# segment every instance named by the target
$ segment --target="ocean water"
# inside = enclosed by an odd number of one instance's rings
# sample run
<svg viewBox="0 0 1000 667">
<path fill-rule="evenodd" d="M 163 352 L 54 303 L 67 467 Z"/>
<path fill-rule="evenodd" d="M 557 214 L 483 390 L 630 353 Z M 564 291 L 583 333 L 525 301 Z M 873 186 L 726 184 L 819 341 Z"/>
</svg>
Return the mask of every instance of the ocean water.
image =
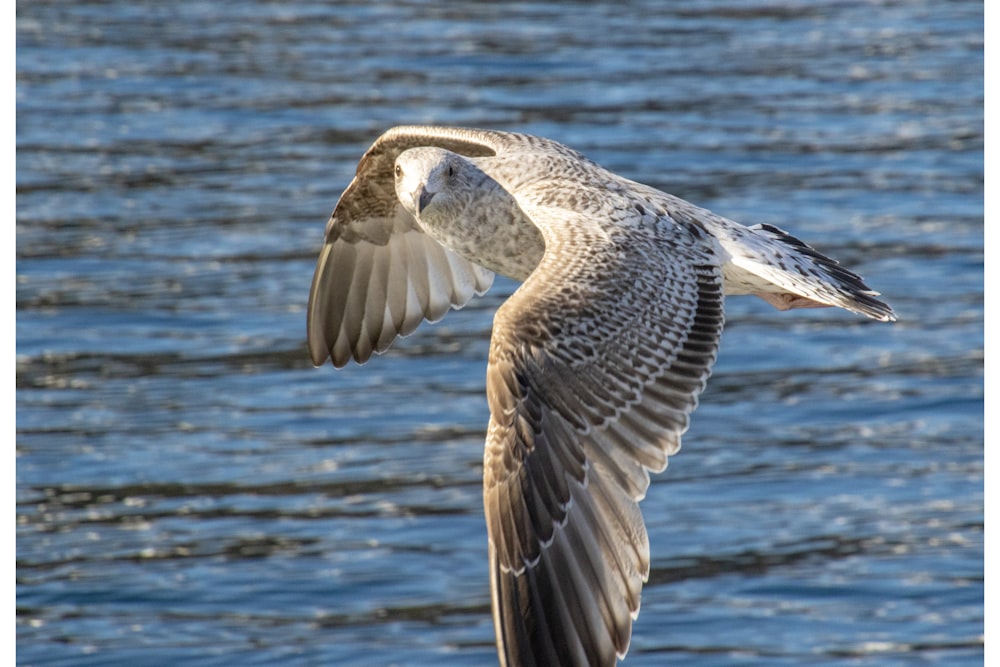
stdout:
<svg viewBox="0 0 1000 667">
<path fill-rule="evenodd" d="M 642 503 L 653 559 L 626 665 L 774 666 L 982 665 L 984 652 L 983 3 L 855 0 L 636 2 L 76 2 L 17 2 L 17 388 L 16 392 L 17 656 L 18 665 L 495 665 L 481 493 L 482 446 L 488 416 L 483 381 L 493 312 L 518 285 L 501 279 L 486 296 L 411 335 L 365 366 L 312 368 L 305 346 L 305 305 L 326 219 L 366 147 L 385 129 L 399 123 L 453 124 L 530 132 L 565 142 L 611 169 L 748 224 L 766 222 L 788 229 L 860 273 L 893 305 L 901 319 L 890 326 L 831 309 L 779 312 L 752 297 L 730 299 L 720 359 L 679 453 Z"/>
</svg>

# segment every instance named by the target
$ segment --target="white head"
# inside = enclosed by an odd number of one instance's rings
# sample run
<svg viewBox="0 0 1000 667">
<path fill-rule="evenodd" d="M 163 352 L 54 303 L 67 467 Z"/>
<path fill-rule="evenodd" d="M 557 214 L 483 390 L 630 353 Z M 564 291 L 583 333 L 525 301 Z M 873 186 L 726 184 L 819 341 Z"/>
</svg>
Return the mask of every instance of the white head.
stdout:
<svg viewBox="0 0 1000 667">
<path fill-rule="evenodd" d="M 471 159 L 437 147 L 420 147 L 404 151 L 396 158 L 394 183 L 396 196 L 401 204 L 415 219 L 421 230 L 455 253 L 479 265 L 519 280 L 524 280 L 536 266 L 545 247 L 539 231 L 523 213 L 512 195 L 486 173 Z"/>
<path fill-rule="evenodd" d="M 443 149 L 431 147 L 421 147 L 404 151 L 397 158 L 395 164 L 395 190 L 400 203 L 419 221 L 429 215 L 436 218 L 441 216 L 456 217 L 470 204 L 478 186 L 488 177 L 467 159 L 459 155 Z"/>
</svg>

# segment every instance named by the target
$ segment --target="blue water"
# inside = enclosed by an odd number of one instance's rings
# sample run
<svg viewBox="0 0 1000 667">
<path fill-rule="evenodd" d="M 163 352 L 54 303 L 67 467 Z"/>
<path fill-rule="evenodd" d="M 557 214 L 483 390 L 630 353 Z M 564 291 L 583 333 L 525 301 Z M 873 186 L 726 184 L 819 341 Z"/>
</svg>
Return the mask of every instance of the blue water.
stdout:
<svg viewBox="0 0 1000 667">
<path fill-rule="evenodd" d="M 481 496 L 481 456 L 487 418 L 483 376 L 493 311 L 517 285 L 504 280 L 468 307 L 418 331 L 363 367 L 312 369 L 305 347 L 305 304 L 326 218 L 370 141 L 392 124 L 420 122 L 480 126 L 542 134 L 571 145 L 610 168 L 747 223 L 766 222 L 788 229 L 863 274 L 900 314 L 893 326 L 826 309 L 779 313 L 753 298 L 731 299 L 720 359 L 683 446 L 642 504 L 651 538 L 652 568 L 626 665 L 737 666 L 981 665 L 983 661 L 983 3 L 856 0 L 549 3 L 70 2 L 38 1 L 17 6 L 17 663 L 25 665 L 495 665 Z"/>
</svg>

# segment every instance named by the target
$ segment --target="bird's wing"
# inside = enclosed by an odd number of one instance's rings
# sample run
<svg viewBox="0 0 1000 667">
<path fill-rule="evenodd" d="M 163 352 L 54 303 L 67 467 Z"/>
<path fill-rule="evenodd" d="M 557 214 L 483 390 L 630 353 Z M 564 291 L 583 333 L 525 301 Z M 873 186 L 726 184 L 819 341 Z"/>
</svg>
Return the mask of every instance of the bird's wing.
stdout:
<svg viewBox="0 0 1000 667">
<path fill-rule="evenodd" d="M 339 200 L 327 224 L 325 242 L 318 260 L 310 292 L 307 316 L 308 345 L 313 363 L 320 366 L 329 356 L 335 366 L 343 366 L 351 358 L 364 363 L 374 352 L 383 352 L 398 336 L 410 334 L 422 320 L 437 320 L 453 307 L 462 307 L 476 294 L 483 294 L 492 284 L 493 273 L 456 255 L 423 233 L 399 202 L 395 193 L 393 169 L 396 157 L 405 150 L 420 146 L 436 146 L 470 157 L 494 156 L 527 145 L 534 138 L 501 132 L 439 127 L 405 126 L 390 129 L 375 141 L 359 162 L 356 175 Z"/>
<path fill-rule="evenodd" d="M 669 221 L 660 237 L 605 228 L 607 217 L 622 219 L 622 211 L 583 214 L 523 204 L 522 208 L 543 232 L 547 250 L 536 270 L 495 316 L 487 380 L 491 417 L 484 460 L 484 498 L 488 525 L 493 609 L 502 665 L 610 665 L 627 650 L 642 586 L 649 572 L 648 540 L 638 505 L 649 484 L 648 470 L 661 471 L 679 444 L 715 359 L 723 322 L 723 289 L 719 266 L 691 233 Z"/>
</svg>

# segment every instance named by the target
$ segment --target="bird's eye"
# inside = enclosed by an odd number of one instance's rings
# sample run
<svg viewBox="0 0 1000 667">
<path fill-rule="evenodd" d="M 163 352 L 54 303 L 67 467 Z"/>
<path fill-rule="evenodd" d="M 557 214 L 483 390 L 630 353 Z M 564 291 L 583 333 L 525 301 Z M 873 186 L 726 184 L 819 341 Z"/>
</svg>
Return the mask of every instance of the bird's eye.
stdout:
<svg viewBox="0 0 1000 667">
<path fill-rule="evenodd" d="M 396 178 L 401 178 L 403 173 L 401 166 L 397 164 L 395 167 L 395 174 Z"/>
<path fill-rule="evenodd" d="M 455 173 L 455 168 L 453 165 L 449 165 L 447 170 L 447 174 L 449 178 L 453 177 Z"/>
</svg>

